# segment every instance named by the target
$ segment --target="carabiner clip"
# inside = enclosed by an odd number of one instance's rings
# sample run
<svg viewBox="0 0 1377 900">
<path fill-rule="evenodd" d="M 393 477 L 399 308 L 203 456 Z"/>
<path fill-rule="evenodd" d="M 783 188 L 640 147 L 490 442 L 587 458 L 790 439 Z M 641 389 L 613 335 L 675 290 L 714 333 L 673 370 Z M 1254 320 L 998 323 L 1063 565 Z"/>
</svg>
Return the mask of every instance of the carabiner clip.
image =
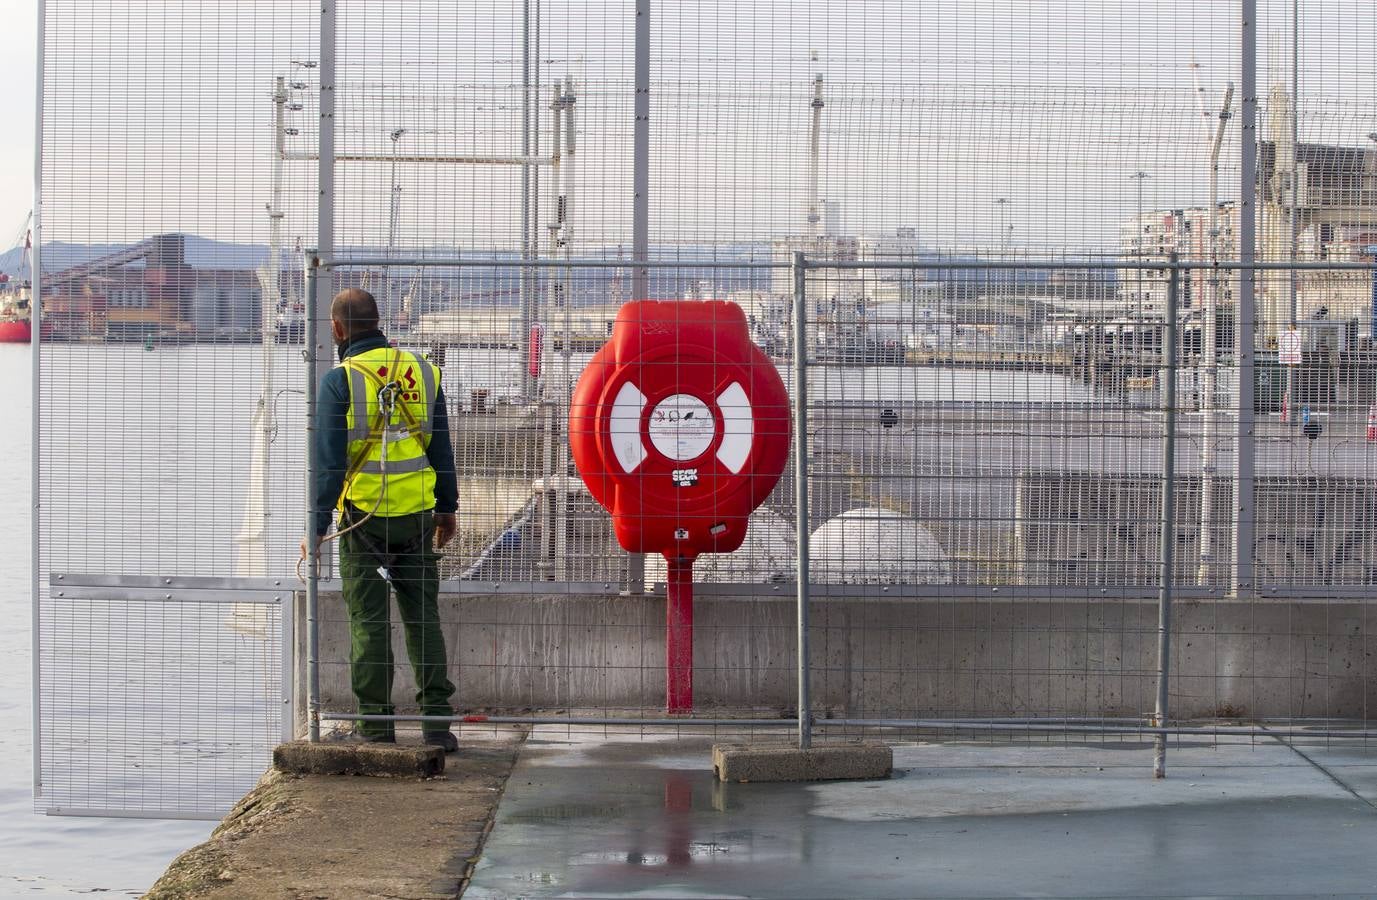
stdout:
<svg viewBox="0 0 1377 900">
<path fill-rule="evenodd" d="M 397 410 L 397 405 L 402 393 L 402 387 L 400 382 L 394 380 L 385 384 L 378 389 L 377 397 L 380 410 L 387 424 L 391 424 Z"/>
</svg>

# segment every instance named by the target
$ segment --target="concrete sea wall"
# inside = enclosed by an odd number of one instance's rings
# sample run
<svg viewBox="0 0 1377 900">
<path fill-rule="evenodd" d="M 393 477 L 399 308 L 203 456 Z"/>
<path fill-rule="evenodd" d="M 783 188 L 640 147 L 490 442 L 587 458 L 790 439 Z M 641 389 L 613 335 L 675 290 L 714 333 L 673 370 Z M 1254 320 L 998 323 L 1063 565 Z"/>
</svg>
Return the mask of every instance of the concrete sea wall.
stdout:
<svg viewBox="0 0 1377 900">
<path fill-rule="evenodd" d="M 1106 598 L 1082 601 L 869 598 L 818 599 L 811 610 L 812 688 L 816 708 L 836 717 L 1014 716 L 1113 716 L 1150 714 L 1156 689 L 1157 611 L 1155 601 Z M 664 603 L 659 595 L 441 595 L 441 612 L 459 708 L 470 710 L 655 710 L 663 705 Z M 1173 717 L 1365 717 L 1377 704 L 1372 605 L 1362 602 L 1189 600 L 1174 604 L 1171 692 Z M 695 696 L 697 709 L 760 715 L 790 712 L 795 702 L 795 613 L 792 598 L 746 599 L 700 596 L 695 607 Z M 348 632 L 339 595 L 321 595 L 321 697 L 326 710 L 352 710 L 348 678 Z M 414 710 L 414 688 L 400 634 L 394 624 L 395 700 L 400 710 Z M 298 640 L 304 640 L 303 604 L 298 604 Z M 298 699 L 304 701 L 304 671 L 297 670 Z"/>
</svg>

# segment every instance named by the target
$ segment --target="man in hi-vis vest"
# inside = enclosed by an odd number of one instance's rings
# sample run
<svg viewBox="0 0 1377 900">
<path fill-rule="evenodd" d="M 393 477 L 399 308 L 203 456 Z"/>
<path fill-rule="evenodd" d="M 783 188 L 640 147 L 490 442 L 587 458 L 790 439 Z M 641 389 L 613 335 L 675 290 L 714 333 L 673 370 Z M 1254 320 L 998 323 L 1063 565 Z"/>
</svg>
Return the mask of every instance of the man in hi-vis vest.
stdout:
<svg viewBox="0 0 1377 900">
<path fill-rule="evenodd" d="M 332 329 L 342 362 L 323 377 L 319 393 L 315 435 L 319 464 L 314 493 L 314 528 L 318 541 L 338 538 L 341 575 L 351 634 L 351 683 L 360 715 L 393 715 L 389 588 L 395 593 L 418 692 L 416 698 L 423 716 L 451 716 L 454 686 L 447 676 L 447 656 L 437 610 L 439 552 L 456 534 L 457 481 L 439 368 L 417 354 L 392 347 L 380 329 L 375 297 L 361 289 L 346 289 L 334 298 L 331 309 Z M 353 730 L 332 737 L 352 741 L 394 742 L 393 722 L 360 721 Z M 458 744 L 447 723 L 424 723 L 423 741 L 452 753 Z M 340 512 L 337 532 L 328 533 L 336 508 Z"/>
</svg>

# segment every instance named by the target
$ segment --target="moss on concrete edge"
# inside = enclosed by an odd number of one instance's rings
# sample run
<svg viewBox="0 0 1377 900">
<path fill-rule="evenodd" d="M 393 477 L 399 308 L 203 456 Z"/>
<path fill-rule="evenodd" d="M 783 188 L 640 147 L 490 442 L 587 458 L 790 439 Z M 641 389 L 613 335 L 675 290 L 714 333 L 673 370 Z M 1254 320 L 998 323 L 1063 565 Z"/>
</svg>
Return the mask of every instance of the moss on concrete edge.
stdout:
<svg viewBox="0 0 1377 900">
<path fill-rule="evenodd" d="M 148 900 L 180 900 L 202 896 L 233 881 L 229 848 L 232 843 L 263 827 L 293 808 L 293 800 L 282 787 L 293 778 L 271 767 L 251 791 L 244 796 L 219 824 L 206 841 L 180 854 L 144 896 Z"/>
</svg>

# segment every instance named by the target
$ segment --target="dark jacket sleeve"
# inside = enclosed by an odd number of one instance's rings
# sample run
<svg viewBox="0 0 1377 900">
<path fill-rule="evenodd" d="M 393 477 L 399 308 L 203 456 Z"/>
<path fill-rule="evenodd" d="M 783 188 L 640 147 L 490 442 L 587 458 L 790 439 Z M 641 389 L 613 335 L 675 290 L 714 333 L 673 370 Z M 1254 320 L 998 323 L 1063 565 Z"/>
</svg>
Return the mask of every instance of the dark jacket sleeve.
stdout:
<svg viewBox="0 0 1377 900">
<path fill-rule="evenodd" d="M 438 387 L 432 418 L 432 435 L 427 451 L 427 458 L 435 473 L 434 489 L 437 513 L 455 513 L 457 509 L 457 477 L 448 419 L 447 406 L 443 389 Z"/>
<path fill-rule="evenodd" d="M 347 415 L 349 403 L 348 387 L 344 368 L 335 368 L 328 372 L 322 380 L 318 397 L 315 425 L 316 430 L 317 472 L 314 494 L 314 525 L 317 536 L 328 532 L 342 489 L 347 466 Z"/>
</svg>

